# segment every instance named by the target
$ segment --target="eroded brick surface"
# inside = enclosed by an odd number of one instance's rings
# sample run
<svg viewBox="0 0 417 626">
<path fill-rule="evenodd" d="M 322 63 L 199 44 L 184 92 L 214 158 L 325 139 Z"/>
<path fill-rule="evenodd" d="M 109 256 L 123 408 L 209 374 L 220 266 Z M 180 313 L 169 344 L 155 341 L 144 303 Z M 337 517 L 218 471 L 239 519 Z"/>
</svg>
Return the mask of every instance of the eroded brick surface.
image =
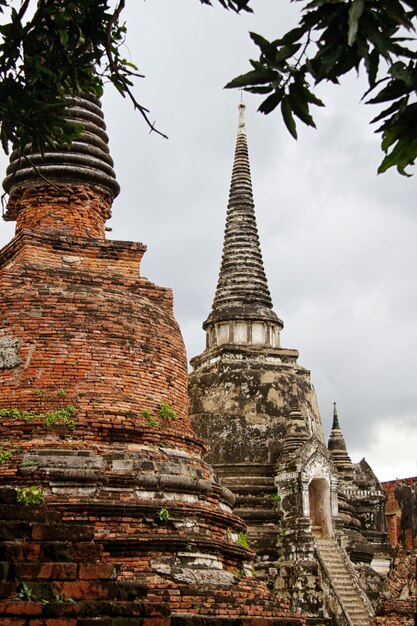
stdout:
<svg viewBox="0 0 417 626">
<path fill-rule="evenodd" d="M 0 613 L 7 622 L 32 626 L 98 626 L 170 626 L 188 616 L 198 624 L 262 626 L 304 623 L 251 575 L 252 551 L 236 541 L 245 530 L 244 522 L 232 514 L 233 495 L 220 485 L 214 471 L 201 457 L 203 446 L 191 429 L 188 414 L 186 356 L 181 334 L 172 314 L 172 292 L 156 286 L 138 275 L 144 245 L 103 240 L 103 224 L 109 208 L 103 192 L 76 184 L 53 189 L 43 186 L 12 196 L 10 210 L 18 219 L 18 235 L 0 254 L 0 336 L 14 337 L 20 360 L 16 367 L 0 369 L 0 409 L 7 411 L 0 422 L 0 442 L 8 455 L 1 466 L 0 515 Z M 44 415 L 73 404 L 75 424 L 46 423 Z M 41 502 L 31 504 L 26 498 L 31 486 L 42 493 Z M 6 414 L 12 408 L 21 414 Z M 26 420 L 21 412 L 32 412 Z"/>
<path fill-rule="evenodd" d="M 372 626 L 414 626 L 417 615 L 417 585 L 416 581 L 417 567 L 417 523 L 416 510 L 417 477 L 412 477 L 382 483 L 388 497 L 385 510 L 390 541 L 392 546 L 395 550 L 395 556 L 388 577 L 383 595 L 380 601 L 376 617 L 372 622 Z"/>
</svg>

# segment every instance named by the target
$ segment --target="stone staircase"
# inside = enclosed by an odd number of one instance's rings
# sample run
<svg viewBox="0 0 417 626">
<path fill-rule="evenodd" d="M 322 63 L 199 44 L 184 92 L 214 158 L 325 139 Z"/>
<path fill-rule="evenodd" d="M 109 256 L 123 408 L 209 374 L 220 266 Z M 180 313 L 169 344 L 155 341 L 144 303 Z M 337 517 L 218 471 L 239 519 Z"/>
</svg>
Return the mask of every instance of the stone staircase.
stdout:
<svg viewBox="0 0 417 626">
<path fill-rule="evenodd" d="M 367 605 L 365 596 L 359 590 L 357 584 L 349 567 L 346 562 L 341 549 L 334 539 L 327 539 L 315 537 L 315 544 L 319 559 L 321 563 L 329 583 L 337 599 L 344 616 L 344 622 L 350 626 L 369 626 L 372 610 L 370 604 Z"/>
<path fill-rule="evenodd" d="M 278 495 L 274 481 L 274 466 L 270 464 L 256 464 L 215 465 L 215 469 L 221 479 L 223 485 L 232 491 L 236 497 L 236 502 L 233 513 L 244 519 L 247 525 L 247 537 L 250 547 L 256 551 L 257 557 L 254 566 L 257 578 L 268 582 L 271 576 L 271 571 L 275 571 L 274 566 L 279 557 L 276 546 L 278 537 L 281 531 L 280 517 L 277 504 L 272 497 Z"/>
</svg>

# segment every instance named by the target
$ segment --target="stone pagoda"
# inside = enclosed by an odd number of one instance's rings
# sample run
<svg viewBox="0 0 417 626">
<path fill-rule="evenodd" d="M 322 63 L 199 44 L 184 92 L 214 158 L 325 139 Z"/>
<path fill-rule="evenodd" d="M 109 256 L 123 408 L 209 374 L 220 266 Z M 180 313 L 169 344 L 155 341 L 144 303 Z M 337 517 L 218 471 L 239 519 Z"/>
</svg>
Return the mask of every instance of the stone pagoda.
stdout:
<svg viewBox="0 0 417 626">
<path fill-rule="evenodd" d="M 146 249 L 141 243 L 105 240 L 105 224 L 119 187 L 115 179 L 101 107 L 96 100 L 78 97 L 68 98 L 67 117 L 83 124 L 84 133 L 69 150 L 54 148 L 40 156 L 30 148 L 12 153 L 4 187 L 9 196 L 5 217 L 16 222 L 16 236 L 0 253 L 0 549 L 1 557 L 0 614 L 4 624 L 35 626 L 124 626 L 247 625 L 302 625 L 305 620 L 290 615 L 287 607 L 252 576 L 252 551 L 247 547 L 244 522 L 232 513 L 234 495 L 220 484 L 211 466 L 202 459 L 203 444 L 191 429 L 188 412 L 186 356 L 181 334 L 173 315 L 171 291 L 155 285 L 139 275 L 140 260 Z M 266 322 L 274 333 L 280 324 L 269 317 Z"/>
<path fill-rule="evenodd" d="M 191 360 L 193 370 L 189 378 L 190 411 L 193 426 L 208 446 L 207 461 L 214 466 L 224 485 L 233 491 L 237 497 L 235 511 L 247 522 L 249 543 L 257 552 L 256 571 L 280 597 L 291 603 L 292 609 L 308 614 L 311 625 L 330 623 L 358 625 L 368 624 L 373 611 L 353 563 L 365 570 L 365 588 L 379 576 L 369 569 L 373 551 L 362 532 L 362 524 L 351 501 L 355 488 L 355 471 L 334 425 L 329 450 L 326 443 L 314 389 L 310 380 L 310 372 L 298 363 L 298 350 L 282 348 L 280 339 L 283 323 L 274 311 L 262 260 L 254 208 L 245 124 L 245 104 L 241 102 L 220 273 L 211 311 L 203 326 L 206 333 L 206 350 Z"/>
</svg>

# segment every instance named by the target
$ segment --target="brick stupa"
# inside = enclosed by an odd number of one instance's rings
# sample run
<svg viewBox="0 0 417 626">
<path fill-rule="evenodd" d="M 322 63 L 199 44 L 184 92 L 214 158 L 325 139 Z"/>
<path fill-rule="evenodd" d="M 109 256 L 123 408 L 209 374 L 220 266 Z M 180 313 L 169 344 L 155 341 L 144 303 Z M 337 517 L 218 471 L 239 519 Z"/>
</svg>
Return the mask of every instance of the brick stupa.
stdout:
<svg viewBox="0 0 417 626">
<path fill-rule="evenodd" d="M 220 484 L 210 465 L 202 460 L 202 444 L 191 429 L 188 413 L 186 356 L 180 330 L 173 316 L 171 291 L 156 286 L 138 274 L 145 245 L 105 239 L 105 223 L 119 188 L 112 167 L 101 109 L 97 101 L 76 97 L 68 103 L 68 118 L 84 123 L 84 134 L 69 151 L 54 149 L 42 156 L 27 149 L 25 157 L 13 152 L 4 185 L 9 197 L 5 217 L 16 222 L 16 237 L 0 252 L 0 382 L 1 564 L 0 607 L 1 623 L 16 626 L 169 626 L 195 624 L 263 626 L 305 623 L 289 614 L 251 574 L 252 551 L 246 546 L 244 522 L 232 513 L 234 496 Z"/>
</svg>

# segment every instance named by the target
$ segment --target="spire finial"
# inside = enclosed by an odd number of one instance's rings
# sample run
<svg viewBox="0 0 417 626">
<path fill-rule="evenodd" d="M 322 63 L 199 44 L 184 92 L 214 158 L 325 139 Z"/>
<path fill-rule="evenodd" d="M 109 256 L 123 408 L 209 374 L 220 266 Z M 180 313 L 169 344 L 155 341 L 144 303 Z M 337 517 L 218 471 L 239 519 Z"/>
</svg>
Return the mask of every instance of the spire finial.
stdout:
<svg viewBox="0 0 417 626">
<path fill-rule="evenodd" d="M 245 134 L 245 112 L 246 106 L 243 100 L 243 92 L 241 89 L 241 99 L 239 105 L 238 104 L 239 113 L 238 134 Z"/>
<path fill-rule="evenodd" d="M 335 429 L 340 429 L 339 420 L 338 422 L 337 406 L 335 401 L 333 404 L 334 405 L 333 412 L 333 424 L 332 428 Z"/>
</svg>

